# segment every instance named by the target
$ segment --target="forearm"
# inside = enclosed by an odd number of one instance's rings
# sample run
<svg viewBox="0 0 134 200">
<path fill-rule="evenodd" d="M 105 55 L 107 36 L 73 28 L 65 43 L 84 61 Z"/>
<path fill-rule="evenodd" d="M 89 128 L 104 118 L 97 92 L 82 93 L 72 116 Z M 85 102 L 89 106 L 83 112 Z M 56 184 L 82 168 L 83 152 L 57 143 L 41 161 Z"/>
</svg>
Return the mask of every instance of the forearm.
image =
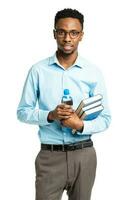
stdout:
<svg viewBox="0 0 134 200">
<path fill-rule="evenodd" d="M 77 132 L 77 134 L 84 135 L 90 135 L 101 132 L 105 131 L 109 126 L 111 122 L 111 116 L 109 115 L 101 115 L 96 118 L 96 119 L 88 121 L 83 121 L 84 125 L 83 130 L 81 133 Z"/>
<path fill-rule="evenodd" d="M 49 124 L 49 121 L 47 119 L 49 111 L 42 110 L 40 109 L 36 109 L 24 108 L 22 109 L 18 109 L 17 112 L 17 116 L 20 121 L 25 123 L 38 125 L 43 126 Z"/>
</svg>

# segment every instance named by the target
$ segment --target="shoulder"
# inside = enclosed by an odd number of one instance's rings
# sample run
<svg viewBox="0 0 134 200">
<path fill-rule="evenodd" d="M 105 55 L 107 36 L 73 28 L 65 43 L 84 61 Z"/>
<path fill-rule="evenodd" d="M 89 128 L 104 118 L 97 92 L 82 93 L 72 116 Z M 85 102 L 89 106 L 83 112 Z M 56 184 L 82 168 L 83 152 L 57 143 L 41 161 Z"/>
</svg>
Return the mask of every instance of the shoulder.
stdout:
<svg viewBox="0 0 134 200">
<path fill-rule="evenodd" d="M 38 74 L 42 72 L 42 70 L 47 68 L 49 66 L 50 58 L 52 57 L 48 57 L 46 58 L 41 60 L 35 63 L 30 67 L 29 72 L 30 73 L 34 74 Z"/>
<path fill-rule="evenodd" d="M 50 57 L 48 57 L 46 58 L 41 60 L 32 65 L 32 67 L 30 67 L 34 70 L 37 70 L 41 68 L 46 67 L 49 65 L 49 61 Z"/>
<path fill-rule="evenodd" d="M 85 58 L 80 56 L 80 59 L 84 69 L 91 72 L 98 73 L 102 73 L 100 67 L 93 63 L 89 60 Z"/>
</svg>

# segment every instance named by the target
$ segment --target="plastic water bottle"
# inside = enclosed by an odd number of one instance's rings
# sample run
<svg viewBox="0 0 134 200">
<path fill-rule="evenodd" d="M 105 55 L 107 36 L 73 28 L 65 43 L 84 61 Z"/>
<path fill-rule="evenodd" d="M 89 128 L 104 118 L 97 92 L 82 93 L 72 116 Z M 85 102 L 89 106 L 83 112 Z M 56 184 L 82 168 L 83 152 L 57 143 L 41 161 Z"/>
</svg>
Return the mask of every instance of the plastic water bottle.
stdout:
<svg viewBox="0 0 134 200">
<path fill-rule="evenodd" d="M 70 97 L 70 93 L 69 89 L 64 89 L 64 94 L 62 98 L 61 102 L 66 104 L 69 105 L 73 105 L 73 100 L 71 96 Z"/>
</svg>

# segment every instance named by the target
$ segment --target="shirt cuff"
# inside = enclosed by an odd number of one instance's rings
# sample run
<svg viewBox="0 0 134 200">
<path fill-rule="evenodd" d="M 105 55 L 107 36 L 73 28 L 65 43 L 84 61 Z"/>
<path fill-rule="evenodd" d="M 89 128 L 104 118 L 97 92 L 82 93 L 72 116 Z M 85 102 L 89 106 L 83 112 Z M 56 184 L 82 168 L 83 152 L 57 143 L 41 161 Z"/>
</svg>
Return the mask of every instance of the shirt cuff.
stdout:
<svg viewBox="0 0 134 200">
<path fill-rule="evenodd" d="M 77 131 L 78 136 L 79 135 L 91 135 L 92 126 L 92 122 L 90 121 L 83 121 L 84 125 L 83 130 L 82 132 L 79 132 Z"/>
<path fill-rule="evenodd" d="M 48 121 L 48 115 L 50 111 L 39 110 L 39 125 L 42 126 L 47 125 L 52 123 Z"/>
</svg>

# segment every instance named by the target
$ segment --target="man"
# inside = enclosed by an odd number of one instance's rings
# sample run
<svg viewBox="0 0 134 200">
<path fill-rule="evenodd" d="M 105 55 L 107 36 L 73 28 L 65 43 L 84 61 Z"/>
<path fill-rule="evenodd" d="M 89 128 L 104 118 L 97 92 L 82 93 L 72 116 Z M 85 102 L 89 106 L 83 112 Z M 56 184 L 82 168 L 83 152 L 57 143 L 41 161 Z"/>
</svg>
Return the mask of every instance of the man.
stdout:
<svg viewBox="0 0 134 200">
<path fill-rule="evenodd" d="M 93 134 L 101 132 L 108 128 L 111 119 L 108 107 L 104 82 L 101 73 L 99 69 L 78 55 L 78 46 L 83 37 L 83 27 L 84 17 L 79 11 L 70 9 L 65 9 L 58 12 L 55 17 L 54 37 L 57 43 L 57 51 L 53 56 L 43 60 L 33 65 L 29 72 L 25 83 L 21 100 L 17 112 L 18 119 L 26 123 L 39 125 L 39 136 L 41 144 L 41 149 L 37 156 L 35 161 L 36 171 L 36 200 L 60 200 L 64 190 L 67 190 L 69 200 L 90 200 L 96 172 L 96 155 L 91 138 Z M 102 102 L 104 109 L 100 115 L 95 120 L 81 120 L 74 111 L 77 107 L 82 99 L 95 95 L 96 94 L 102 94 L 103 98 Z M 65 88 L 69 89 L 69 90 L 73 99 L 73 106 L 62 104 L 61 99 Z M 72 128 L 77 130 L 75 134 L 72 133 Z M 38 107 L 36 107 L 37 101 L 38 103 Z"/>
</svg>

